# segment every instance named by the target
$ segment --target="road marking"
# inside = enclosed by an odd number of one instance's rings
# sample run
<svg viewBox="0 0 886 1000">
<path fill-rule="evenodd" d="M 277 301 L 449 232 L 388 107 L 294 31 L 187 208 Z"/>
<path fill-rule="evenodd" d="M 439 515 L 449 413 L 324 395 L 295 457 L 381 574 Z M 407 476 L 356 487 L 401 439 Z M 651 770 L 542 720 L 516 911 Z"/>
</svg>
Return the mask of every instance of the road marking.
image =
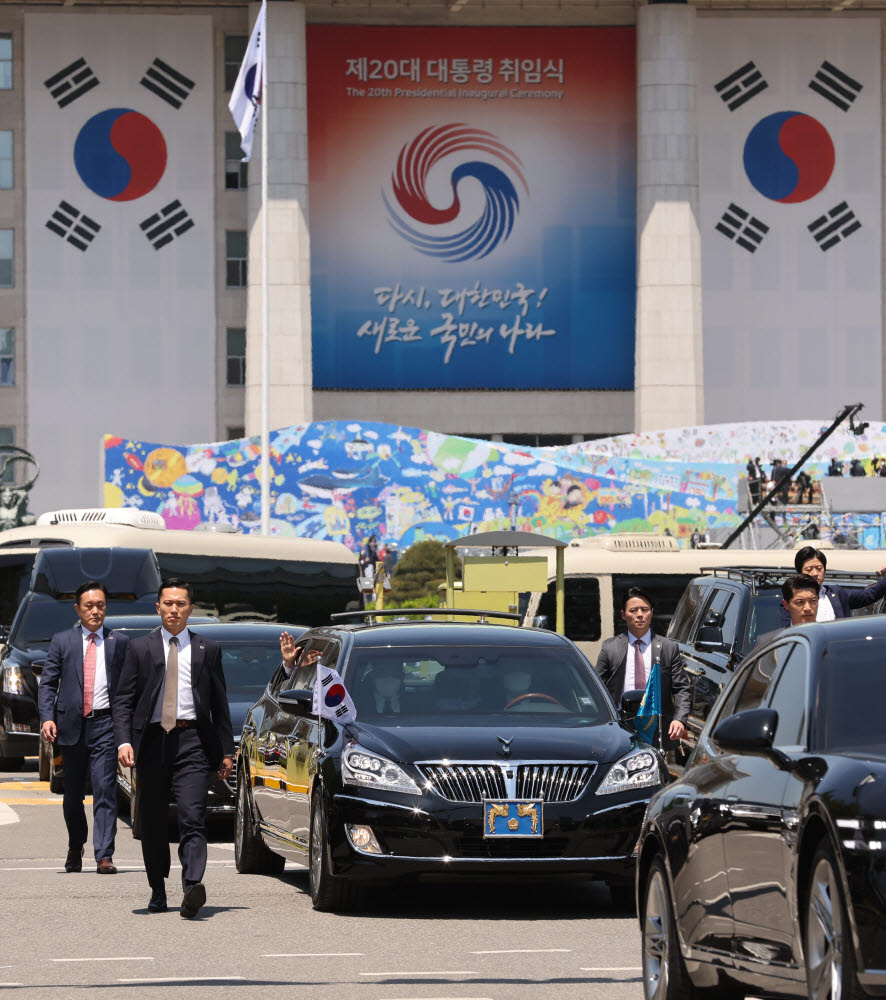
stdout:
<svg viewBox="0 0 886 1000">
<path fill-rule="evenodd" d="M 280 958 L 328 957 L 363 957 L 364 953 L 271 953 L 262 955 L 259 957 Z"/>
<path fill-rule="evenodd" d="M 49 781 L 33 781 L 24 779 L 14 780 L 4 781 L 0 782 L 0 789 L 13 789 L 42 790 L 49 791 Z"/>
<path fill-rule="evenodd" d="M 623 972 L 635 972 L 642 971 L 642 967 L 580 967 L 580 971 L 601 972 L 614 972 L 618 971 Z"/>
<path fill-rule="evenodd" d="M 53 962 L 104 962 L 127 961 L 153 961 L 155 957 L 141 956 L 122 956 L 118 957 L 66 958 L 54 958 L 49 960 Z"/>
<path fill-rule="evenodd" d="M 21 987 L 25 984 L 18 982 L 0 982 L 0 988 L 11 987 Z"/>
<path fill-rule="evenodd" d="M 202 976 L 180 977 L 133 978 L 118 978 L 117 981 L 121 983 L 143 984 L 152 983 L 197 983 L 217 981 L 225 982 L 232 981 L 242 981 L 246 977 L 235 975 L 227 976 Z"/>
<path fill-rule="evenodd" d="M 8 795 L 0 796 L 0 802 L 22 805 L 61 805 L 63 801 L 61 797 L 49 799 L 30 798 Z M 84 798 L 84 804 L 88 805 L 92 804 L 92 796 Z"/>
<path fill-rule="evenodd" d="M 478 955 L 511 954 L 551 953 L 569 953 L 573 950 L 562 948 L 549 948 L 545 949 L 511 949 L 493 950 L 475 951 L 469 952 L 469 954 Z"/>
<path fill-rule="evenodd" d="M 33 871 L 63 871 L 63 863 L 49 866 L 32 866 L 0 867 L 0 872 Z M 118 872 L 130 872 L 145 871 L 144 865 L 140 865 L 136 862 L 121 862 L 117 862 Z M 233 868 L 234 862 L 225 861 L 207 860 L 207 865 L 212 865 Z M 171 870 L 181 870 L 181 864 L 171 864 Z M 88 875 L 93 873 L 91 869 L 80 873 L 65 873 Z"/>
<path fill-rule="evenodd" d="M 474 971 L 467 971 L 463 970 L 457 971 L 399 971 L 377 972 L 360 972 L 359 975 L 368 977 L 403 976 L 435 976 L 458 975 L 477 975 L 478 973 Z"/>
<path fill-rule="evenodd" d="M 0 826 L 13 824 L 19 822 L 19 816 L 11 807 L 0 801 Z"/>
</svg>

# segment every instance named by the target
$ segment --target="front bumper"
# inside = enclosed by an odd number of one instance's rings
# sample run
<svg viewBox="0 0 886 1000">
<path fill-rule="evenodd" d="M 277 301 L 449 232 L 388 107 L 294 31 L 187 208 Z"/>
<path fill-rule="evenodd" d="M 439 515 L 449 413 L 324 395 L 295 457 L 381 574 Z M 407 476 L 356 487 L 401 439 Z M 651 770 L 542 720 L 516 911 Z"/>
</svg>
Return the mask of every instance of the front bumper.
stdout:
<svg viewBox="0 0 886 1000">
<path fill-rule="evenodd" d="M 626 884 L 633 882 L 636 843 L 650 795 L 639 799 L 635 793 L 597 799 L 592 793 L 570 803 L 544 803 L 542 838 L 483 838 L 483 806 L 476 803 L 453 803 L 431 795 L 395 797 L 388 801 L 348 787 L 334 796 L 328 812 L 331 860 L 334 874 L 364 880 L 415 876 L 432 877 L 510 875 L 574 875 Z M 354 848 L 345 830 L 349 823 L 371 826 L 383 853 L 371 854 Z"/>
<path fill-rule="evenodd" d="M 7 757 L 19 757 L 37 755 L 39 748 L 39 736 L 40 724 L 36 701 L 27 694 L 16 694 L 4 692 L 0 695 L 0 748 L 0 755 Z"/>
</svg>

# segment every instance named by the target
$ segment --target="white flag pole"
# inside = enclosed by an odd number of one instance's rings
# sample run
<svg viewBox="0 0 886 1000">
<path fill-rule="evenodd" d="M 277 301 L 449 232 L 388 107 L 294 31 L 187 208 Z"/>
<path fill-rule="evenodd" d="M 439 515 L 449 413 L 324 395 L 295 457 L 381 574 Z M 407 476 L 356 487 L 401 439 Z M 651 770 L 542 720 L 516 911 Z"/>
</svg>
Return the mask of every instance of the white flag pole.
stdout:
<svg viewBox="0 0 886 1000">
<path fill-rule="evenodd" d="M 262 49 L 263 62 L 261 107 L 264 111 L 261 123 L 261 207 L 262 229 L 261 262 L 261 289 L 262 311 L 261 352 L 260 418 L 261 449 L 261 535 L 270 535 L 270 464 L 269 441 L 269 329 L 268 236 L 268 147 L 269 117 L 267 69 L 267 56 L 269 44 L 267 19 L 264 26 L 265 34 Z"/>
</svg>

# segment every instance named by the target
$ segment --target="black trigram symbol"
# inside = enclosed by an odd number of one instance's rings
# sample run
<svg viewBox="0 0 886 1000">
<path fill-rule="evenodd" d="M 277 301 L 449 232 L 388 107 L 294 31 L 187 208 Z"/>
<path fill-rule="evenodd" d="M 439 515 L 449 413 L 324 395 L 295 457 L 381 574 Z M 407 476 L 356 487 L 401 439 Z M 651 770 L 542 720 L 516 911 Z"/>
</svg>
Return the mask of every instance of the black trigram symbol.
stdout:
<svg viewBox="0 0 886 1000">
<path fill-rule="evenodd" d="M 343 704 L 336 710 L 335 715 L 338 719 L 348 713 L 348 709 L 347 705 Z"/>
<path fill-rule="evenodd" d="M 862 84 L 838 69 L 828 61 L 824 61 L 810 82 L 809 87 L 842 110 L 847 111 L 854 102 L 862 89 Z"/>
<path fill-rule="evenodd" d="M 735 204 L 731 203 L 715 227 L 720 232 L 738 245 L 750 252 L 754 253 L 769 230 L 768 226 Z"/>
<path fill-rule="evenodd" d="M 81 251 L 87 250 L 100 230 L 100 225 L 65 201 L 61 201 L 58 207 L 46 223 L 46 227 Z"/>
<path fill-rule="evenodd" d="M 140 223 L 140 227 L 157 251 L 172 241 L 175 237 L 180 236 L 195 225 L 183 208 L 179 200 L 175 200 L 147 219 Z"/>
<path fill-rule="evenodd" d="M 48 89 L 60 108 L 64 108 L 90 90 L 99 85 L 99 81 L 85 60 L 81 57 L 46 80 L 44 84 Z"/>
<path fill-rule="evenodd" d="M 334 674 L 330 673 L 321 679 L 321 684 L 323 687 L 327 687 L 331 684 L 334 679 Z"/>
<path fill-rule="evenodd" d="M 195 83 L 160 59 L 156 58 L 146 72 L 140 83 L 174 108 L 178 109 L 194 88 Z"/>
<path fill-rule="evenodd" d="M 848 237 L 862 227 L 861 223 L 845 201 L 839 204 L 813 222 L 807 227 L 822 250 L 826 251 Z"/>
<path fill-rule="evenodd" d="M 730 111 L 735 110 L 769 86 L 752 60 L 750 61 L 714 85 L 715 89 Z"/>
</svg>

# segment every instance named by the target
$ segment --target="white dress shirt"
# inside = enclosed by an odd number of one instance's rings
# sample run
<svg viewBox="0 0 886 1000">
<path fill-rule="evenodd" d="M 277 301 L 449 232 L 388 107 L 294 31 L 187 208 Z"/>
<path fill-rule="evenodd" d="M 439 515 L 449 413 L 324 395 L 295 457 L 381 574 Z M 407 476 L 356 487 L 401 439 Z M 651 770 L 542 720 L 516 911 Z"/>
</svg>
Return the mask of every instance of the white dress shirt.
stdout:
<svg viewBox="0 0 886 1000">
<path fill-rule="evenodd" d="M 650 628 L 641 639 L 637 639 L 632 633 L 628 632 L 629 647 L 625 673 L 625 690 L 640 689 L 645 689 L 652 666 L 652 656 L 651 652 L 652 636 Z M 645 678 L 638 682 L 634 671 L 635 647 L 636 642 L 642 642 L 645 648 L 642 653 L 645 671 Z"/>
<path fill-rule="evenodd" d="M 177 637 L 179 645 L 178 658 L 178 691 L 176 719 L 195 719 L 196 715 L 191 680 L 191 638 L 189 629 L 185 628 Z M 166 679 L 164 673 L 164 678 L 151 719 L 152 723 L 161 721 Z M 161 635 L 163 646 L 164 663 L 168 662 L 169 645 L 172 635 L 161 625 Z"/>
<path fill-rule="evenodd" d="M 109 692 L 105 659 L 105 640 L 101 629 L 94 633 L 96 646 L 96 657 L 93 700 L 93 710 L 110 708 Z M 84 666 L 89 637 L 92 633 L 86 627 L 81 625 L 82 641 L 82 648 L 84 659 Z"/>
<path fill-rule="evenodd" d="M 819 599 L 816 617 L 816 621 L 834 621 L 836 617 L 832 603 L 825 588 L 823 586 L 820 590 Z"/>
</svg>

